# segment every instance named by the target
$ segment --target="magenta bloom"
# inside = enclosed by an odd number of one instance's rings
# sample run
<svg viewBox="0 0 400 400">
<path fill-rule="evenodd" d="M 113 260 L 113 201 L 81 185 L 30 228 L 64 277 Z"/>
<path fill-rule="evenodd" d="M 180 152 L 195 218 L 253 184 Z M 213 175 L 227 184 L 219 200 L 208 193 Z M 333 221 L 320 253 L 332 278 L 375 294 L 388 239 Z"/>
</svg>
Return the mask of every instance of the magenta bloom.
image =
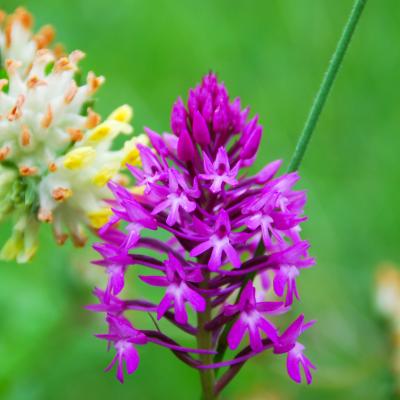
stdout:
<svg viewBox="0 0 400 400">
<path fill-rule="evenodd" d="M 240 233 L 232 232 L 229 217 L 225 210 L 221 210 L 218 214 L 215 223 L 214 229 L 210 228 L 209 225 L 205 224 L 198 220 L 194 224 L 196 231 L 203 235 L 205 240 L 192 249 L 190 253 L 191 257 L 196 257 L 211 249 L 212 251 L 209 259 L 208 266 L 211 271 L 216 271 L 223 264 L 222 259 L 225 254 L 234 267 L 240 267 L 241 261 L 238 253 L 233 245 L 247 239 L 248 235 L 244 233 Z"/>
<path fill-rule="evenodd" d="M 110 370 L 116 362 L 118 363 L 117 370 L 117 378 L 122 384 L 124 380 L 123 366 L 125 362 L 127 374 L 132 374 L 137 368 L 139 364 L 139 356 L 134 344 L 139 345 L 147 344 L 147 338 L 143 333 L 135 329 L 127 319 L 120 317 L 116 317 L 109 315 L 107 319 L 109 324 L 109 334 L 97 335 L 100 339 L 105 339 L 113 343 L 116 350 L 116 354 L 111 363 L 106 369 L 106 371 Z"/>
<path fill-rule="evenodd" d="M 230 331 L 227 338 L 230 349 L 235 350 L 239 345 L 247 330 L 249 335 L 251 349 L 257 352 L 263 350 L 261 331 L 265 333 L 270 340 L 276 343 L 278 339 L 277 332 L 277 328 L 269 321 L 262 314 L 275 314 L 281 312 L 283 302 L 256 302 L 256 291 L 251 281 L 249 281 L 242 293 L 237 304 L 228 306 L 224 310 L 224 315 L 232 315 L 239 312 L 239 316 Z"/>
<path fill-rule="evenodd" d="M 256 159 L 263 131 L 257 115 L 249 118 L 250 108 L 242 109 L 240 99 L 231 100 L 225 87 L 211 72 L 190 92 L 186 105 L 180 97 L 172 107 L 171 120 L 172 133 L 159 134 L 145 127 L 152 146 L 138 145 L 143 166 L 129 168 L 138 185 L 144 186 L 144 194 L 133 193 L 115 183 L 109 183 L 115 199 L 109 200 L 114 215 L 99 232 L 102 242 L 94 246 L 102 258 L 94 262 L 105 270 L 108 276 L 108 284 L 104 291 L 96 289 L 99 304 L 88 306 L 92 311 L 105 313 L 110 333 L 100 336 L 112 343 L 117 353 L 111 365 L 118 362 L 118 378 L 122 380 L 122 365 L 130 373 L 136 369 L 138 362 L 137 345 L 152 343 L 168 348 L 181 360 L 194 368 L 202 369 L 226 367 L 245 362 L 262 351 L 270 350 L 272 354 L 287 354 L 288 375 L 297 382 L 301 382 L 301 369 L 305 373 L 307 382 L 311 382 L 310 372 L 313 366 L 304 354 L 304 346 L 298 342 L 300 335 L 311 325 L 303 323 L 304 317 L 299 317 L 282 334 L 282 321 L 279 315 L 289 313 L 294 300 L 299 297 L 297 282 L 303 270 L 313 265 L 315 260 L 308 255 L 309 243 L 302 239 L 300 224 L 307 220 L 303 212 L 306 199 L 306 192 L 293 189 L 300 177 L 297 173 L 277 175 L 282 161 L 273 161 L 254 175 L 250 169 Z M 127 269 L 137 273 L 143 282 L 160 290 L 159 296 L 153 294 L 154 301 L 128 297 Z M 154 317 L 167 321 L 194 338 L 193 343 L 209 343 L 208 348 L 186 348 L 161 331 Z M 152 315 L 154 330 L 143 330 L 129 323 L 133 311 Z M 231 380 L 231 374 L 240 369 L 228 369 L 216 386 L 217 391 Z M 238 352 L 233 359 L 227 360 L 223 357 L 227 347 Z M 135 285 L 134 293 L 140 292 L 140 287 Z M 259 289 L 256 282 L 261 281 L 263 286 Z"/>
<path fill-rule="evenodd" d="M 210 191 L 214 193 L 220 192 L 224 184 L 228 184 L 234 187 L 238 182 L 236 178 L 239 168 L 241 162 L 237 162 L 234 168 L 232 170 L 230 167 L 228 155 L 224 147 L 219 147 L 216 158 L 214 162 L 212 163 L 206 153 L 203 153 L 204 165 L 204 169 L 205 173 L 199 175 L 200 179 L 211 181 Z"/>
<path fill-rule="evenodd" d="M 287 358 L 287 369 L 290 376 L 295 382 L 300 383 L 302 382 L 301 373 L 301 367 L 303 368 L 307 383 L 310 384 L 312 381 L 312 377 L 310 369 L 317 369 L 304 354 L 303 352 L 305 348 L 302 344 L 296 343 L 295 347 L 289 351 Z"/>
<path fill-rule="evenodd" d="M 298 337 L 315 323 L 315 321 L 311 321 L 307 323 L 304 323 L 304 316 L 300 315 L 287 329 L 281 336 L 275 345 L 274 350 L 275 353 L 287 353 L 287 369 L 289 376 L 296 382 L 300 384 L 302 380 L 301 375 L 301 367 L 303 368 L 306 380 L 309 385 L 312 381 L 312 377 L 310 369 L 317 369 L 304 354 L 303 352 L 305 348 L 302 344 L 297 341 Z"/>
<path fill-rule="evenodd" d="M 141 186 L 144 185 L 146 186 L 145 193 L 151 192 L 150 185 L 153 183 L 166 178 L 166 171 L 160 163 L 158 159 L 148 147 L 139 144 L 137 147 L 139 150 L 142 161 L 143 170 L 129 165 L 129 168 L 133 175 L 137 180 L 137 184 Z"/>
<path fill-rule="evenodd" d="M 302 255 L 306 256 L 308 247 L 305 243 L 299 243 L 291 249 L 290 257 L 287 260 L 289 264 L 282 263 L 279 269 L 275 274 L 273 285 L 275 293 L 280 297 L 284 296 L 286 288 L 286 295 L 285 304 L 290 306 L 293 302 L 294 295 L 299 300 L 299 295 L 297 290 L 296 281 L 301 269 L 311 267 L 314 263 L 314 259 L 310 258 L 303 258 Z"/>
<path fill-rule="evenodd" d="M 195 311 L 200 312 L 205 311 L 206 303 L 203 297 L 194 290 L 190 288 L 190 282 L 197 283 L 202 281 L 202 277 L 200 271 L 195 269 L 190 272 L 185 272 L 184 268 L 178 259 L 174 257 L 172 253 L 169 253 L 168 260 L 164 262 L 166 276 L 141 276 L 140 278 L 145 282 L 153 286 L 167 287 L 166 292 L 157 309 L 157 318 L 161 319 L 170 307 L 174 305 L 175 313 L 175 318 L 177 322 L 183 324 L 187 323 L 188 317 L 185 308 L 185 303 L 189 303 Z"/>
<path fill-rule="evenodd" d="M 153 216 L 161 212 L 161 211 L 168 210 L 168 214 L 166 219 L 166 223 L 171 226 L 177 222 L 181 222 L 180 212 L 192 213 L 196 208 L 196 202 L 189 200 L 199 197 L 200 193 L 197 187 L 197 180 L 194 181 L 194 187 L 190 189 L 182 175 L 177 171 L 170 169 L 168 171 L 168 189 L 164 188 L 158 188 L 156 185 L 153 189 L 159 197 L 165 196 L 167 198 L 157 205 L 156 205 L 152 212 Z"/>
</svg>

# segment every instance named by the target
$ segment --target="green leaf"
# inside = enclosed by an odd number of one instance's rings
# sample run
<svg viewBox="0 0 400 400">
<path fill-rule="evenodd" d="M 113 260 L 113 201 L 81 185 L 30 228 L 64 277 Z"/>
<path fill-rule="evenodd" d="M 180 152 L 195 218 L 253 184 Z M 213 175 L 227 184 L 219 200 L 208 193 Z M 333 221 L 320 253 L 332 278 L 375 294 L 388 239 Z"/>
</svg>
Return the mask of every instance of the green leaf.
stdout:
<svg viewBox="0 0 400 400">
<path fill-rule="evenodd" d="M 77 70 L 74 74 L 73 78 L 78 86 L 81 86 L 82 82 L 82 72 L 79 70 Z"/>
<path fill-rule="evenodd" d="M 0 79 L 7 79 L 8 81 L 9 77 L 7 71 L 3 68 L 1 68 L 0 71 Z M 9 91 L 9 83 L 2 88 L 2 90 L 3 92 L 8 93 Z"/>
<path fill-rule="evenodd" d="M 88 108 L 93 108 L 95 103 L 95 99 L 91 99 L 89 100 L 88 100 L 84 103 L 83 104 L 80 111 L 80 115 L 83 116 L 87 116 L 88 114 Z"/>
<path fill-rule="evenodd" d="M 25 198 L 25 205 L 27 206 L 31 206 L 35 204 L 38 198 L 37 187 L 36 182 L 32 180 L 28 180 L 26 181 Z"/>
<path fill-rule="evenodd" d="M 3 161 L 2 162 L 1 160 L 0 165 L 3 167 L 11 169 L 18 170 L 18 169 L 14 162 L 6 160 Z"/>
<path fill-rule="evenodd" d="M 13 210 L 13 203 L 11 203 L 8 199 L 4 199 L 4 201 L 1 201 L 0 204 L 0 221 L 1 221 L 9 215 Z"/>
<path fill-rule="evenodd" d="M 53 60 L 52 62 L 50 62 L 46 65 L 45 70 L 45 75 L 47 76 L 51 73 L 53 69 L 55 64 Z"/>
<path fill-rule="evenodd" d="M 10 195 L 10 199 L 15 205 L 19 205 L 24 202 L 24 198 L 25 186 L 24 182 L 21 179 L 17 179 L 14 183 L 11 189 Z"/>
</svg>

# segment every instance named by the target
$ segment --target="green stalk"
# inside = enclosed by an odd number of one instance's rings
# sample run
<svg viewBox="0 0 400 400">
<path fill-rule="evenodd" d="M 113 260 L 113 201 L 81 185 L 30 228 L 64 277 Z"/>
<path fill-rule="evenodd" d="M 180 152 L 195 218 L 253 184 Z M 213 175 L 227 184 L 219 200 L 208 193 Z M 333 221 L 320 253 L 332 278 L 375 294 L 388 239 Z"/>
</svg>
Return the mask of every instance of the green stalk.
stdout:
<svg viewBox="0 0 400 400">
<path fill-rule="evenodd" d="M 367 1 L 368 0 L 356 0 L 353 7 L 348 20 L 345 26 L 329 64 L 318 91 L 316 95 L 296 147 L 288 168 L 288 172 L 292 172 L 298 170 L 301 162 L 322 111 L 345 55 L 360 17 Z"/>
<path fill-rule="evenodd" d="M 212 340 L 212 333 L 206 330 L 205 326 L 212 318 L 211 312 L 213 311 L 210 303 L 210 299 L 206 299 L 206 309 L 204 313 L 197 313 L 198 326 L 197 343 L 198 348 L 205 349 L 212 349 L 213 345 Z M 206 369 L 202 370 L 200 369 L 199 371 L 202 389 L 202 400 L 217 400 L 218 396 L 214 392 L 214 387 L 215 375 L 213 369 Z M 201 354 L 199 358 L 202 364 L 211 364 L 213 361 L 213 356 L 209 354 Z M 205 280 L 202 282 L 201 287 L 206 288 L 210 277 L 210 272 L 204 274 Z"/>
</svg>

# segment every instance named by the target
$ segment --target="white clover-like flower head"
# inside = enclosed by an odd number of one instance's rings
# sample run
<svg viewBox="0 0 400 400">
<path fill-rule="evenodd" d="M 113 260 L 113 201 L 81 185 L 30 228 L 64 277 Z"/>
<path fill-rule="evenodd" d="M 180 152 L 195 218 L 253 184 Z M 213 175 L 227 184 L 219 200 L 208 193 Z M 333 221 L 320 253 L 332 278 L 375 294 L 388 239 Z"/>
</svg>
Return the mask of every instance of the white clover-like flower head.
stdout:
<svg viewBox="0 0 400 400">
<path fill-rule="evenodd" d="M 0 218 L 13 213 L 16 218 L 13 235 L 0 254 L 5 259 L 16 259 L 21 262 L 26 261 L 35 253 L 37 230 L 40 221 L 53 223 L 55 235 L 59 243 L 63 243 L 70 233 L 75 245 L 83 245 L 86 239 L 83 229 L 84 224 L 97 229 L 108 220 L 109 210 L 104 200 L 110 195 L 106 183 L 112 178 L 119 179 L 119 173 L 126 163 L 137 164 L 140 160 L 136 146 L 137 142 L 147 143 L 146 136 L 142 135 L 127 140 L 120 150 L 112 150 L 112 143 L 119 134 L 130 135 L 133 130 L 130 124 L 133 112 L 128 105 L 121 106 L 102 122 L 100 116 L 93 111 L 93 95 L 104 82 L 104 77 L 89 72 L 82 83 L 78 64 L 85 54 L 77 49 L 66 56 L 59 45 L 48 48 L 54 37 L 54 30 L 47 25 L 34 34 L 31 29 L 33 22 L 31 15 L 20 7 L 11 15 L 0 12 L 0 119 L 0 182 L 4 182 L 0 195 Z"/>
</svg>

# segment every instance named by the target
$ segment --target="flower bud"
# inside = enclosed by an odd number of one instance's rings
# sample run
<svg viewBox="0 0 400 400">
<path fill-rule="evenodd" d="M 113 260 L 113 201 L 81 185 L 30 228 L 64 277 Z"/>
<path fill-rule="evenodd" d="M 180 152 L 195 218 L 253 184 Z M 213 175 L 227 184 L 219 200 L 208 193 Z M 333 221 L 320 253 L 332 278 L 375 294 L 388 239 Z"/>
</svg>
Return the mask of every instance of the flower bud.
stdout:
<svg viewBox="0 0 400 400">
<path fill-rule="evenodd" d="M 203 146 L 209 145 L 210 141 L 210 136 L 208 128 L 205 120 L 199 111 L 195 111 L 193 119 L 193 124 L 192 129 L 194 138 L 196 142 Z"/>
<path fill-rule="evenodd" d="M 181 98 L 179 98 L 174 104 L 172 109 L 171 116 L 171 128 L 173 132 L 176 136 L 180 136 L 182 130 L 187 129 L 186 124 L 186 111 L 183 103 Z"/>
<path fill-rule="evenodd" d="M 178 156 L 181 160 L 186 161 L 190 161 L 194 159 L 195 151 L 193 143 L 191 138 L 187 130 L 185 129 L 181 131 L 178 142 Z"/>
<path fill-rule="evenodd" d="M 243 147 L 242 152 L 241 150 L 240 157 L 243 159 L 251 159 L 257 153 L 261 140 L 263 128 L 259 125 L 255 127 L 255 128 L 249 135 L 247 140 Z"/>
</svg>

